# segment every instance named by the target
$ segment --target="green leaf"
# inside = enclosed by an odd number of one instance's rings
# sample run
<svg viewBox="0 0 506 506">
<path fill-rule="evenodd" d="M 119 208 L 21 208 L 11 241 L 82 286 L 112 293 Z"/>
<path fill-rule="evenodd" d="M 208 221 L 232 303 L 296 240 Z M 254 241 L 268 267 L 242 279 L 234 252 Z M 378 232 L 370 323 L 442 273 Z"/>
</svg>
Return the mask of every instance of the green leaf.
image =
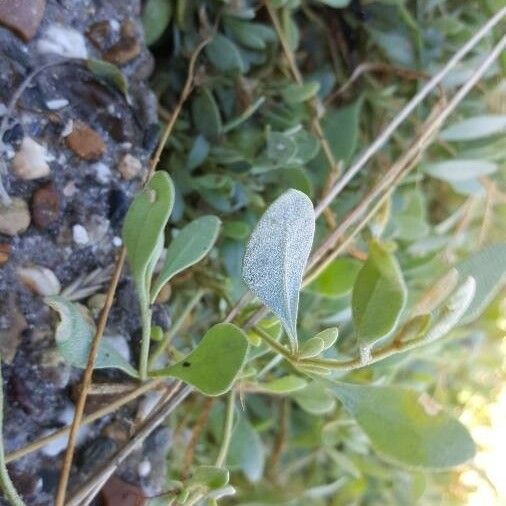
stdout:
<svg viewBox="0 0 506 506">
<path fill-rule="evenodd" d="M 237 41 L 244 46 L 251 49 L 262 50 L 266 48 L 268 42 L 275 41 L 276 37 L 275 33 L 269 26 L 259 23 L 240 20 L 230 17 L 226 19 L 225 24 Z"/>
<path fill-rule="evenodd" d="M 210 150 L 210 146 L 207 140 L 202 135 L 198 135 L 195 139 L 187 158 L 187 166 L 190 171 L 200 166 L 207 158 Z"/>
<path fill-rule="evenodd" d="M 291 395 L 291 396 L 304 411 L 314 415 L 320 415 L 328 413 L 334 410 L 336 403 L 334 398 L 321 383 L 314 381 L 308 384 L 305 388 Z"/>
<path fill-rule="evenodd" d="M 188 486 L 201 485 L 205 486 L 209 490 L 217 490 L 227 485 L 229 481 L 229 472 L 227 468 L 212 466 L 199 466 L 194 469 L 191 477 L 188 481 Z"/>
<path fill-rule="evenodd" d="M 237 220 L 232 221 L 224 222 L 223 232 L 224 236 L 234 239 L 239 240 L 245 239 L 251 233 L 251 228 L 249 224 L 243 221 Z"/>
<path fill-rule="evenodd" d="M 269 132 L 267 139 L 267 158 L 277 166 L 283 165 L 289 162 L 295 155 L 297 151 L 297 145 L 289 136 L 279 132 Z"/>
<path fill-rule="evenodd" d="M 88 314 L 85 307 L 69 301 L 61 296 L 53 296 L 44 298 L 45 303 L 58 312 L 60 319 L 55 332 L 55 339 L 59 353 L 68 364 L 82 369 L 86 369 L 91 343 L 96 331 L 94 323 Z M 138 377 L 137 372 L 116 350 L 106 339 L 101 339 L 94 366 L 94 369 L 109 368 L 119 369 L 131 376 Z"/>
<path fill-rule="evenodd" d="M 332 327 L 323 330 L 314 336 L 319 338 L 323 340 L 324 346 L 323 350 L 326 350 L 332 347 L 336 342 L 339 336 L 339 332 L 337 327 Z"/>
<path fill-rule="evenodd" d="M 248 345 L 247 339 L 243 331 L 233 324 L 227 323 L 219 323 L 210 328 L 205 334 L 202 340 L 190 354 L 180 361 L 163 369 L 152 372 L 151 376 L 171 376 L 176 377 L 192 385 L 205 395 L 214 396 L 220 395 L 229 390 L 235 380 L 243 365 Z"/>
<path fill-rule="evenodd" d="M 346 163 L 350 160 L 356 149 L 358 141 L 359 127 L 359 122 L 363 100 L 360 99 L 355 102 L 347 106 L 337 109 L 330 109 L 326 114 L 323 120 L 323 127 L 326 138 L 331 148 L 333 154 L 336 160 L 341 160 Z M 316 160 L 319 160 L 321 156 L 324 161 L 322 152 Z"/>
<path fill-rule="evenodd" d="M 147 0 L 143 9 L 141 19 L 144 31 L 146 44 L 149 46 L 153 45 L 163 34 L 169 23 L 172 15 L 172 4 L 171 0 Z"/>
<path fill-rule="evenodd" d="M 251 290 L 281 321 L 290 339 L 293 350 L 297 348 L 297 318 L 300 289 L 303 275 L 313 240 L 315 224 L 314 210 L 310 199 L 304 194 L 296 190 L 287 190 L 267 210 L 257 224 L 248 242 L 243 263 L 243 278 Z"/>
<path fill-rule="evenodd" d="M 3 378 L 1 368 L 1 356 L 0 359 L 0 488 L 6 501 L 13 506 L 25 506 L 25 504 L 16 490 L 10 478 L 5 460 L 5 451 L 3 433 L 4 405 Z"/>
<path fill-rule="evenodd" d="M 209 60 L 216 69 L 221 72 L 230 72 L 237 71 L 241 73 L 245 72 L 245 66 L 240 53 L 236 45 L 228 38 L 218 33 L 213 39 L 205 48 L 205 52 Z"/>
<path fill-rule="evenodd" d="M 466 119 L 450 126 L 441 132 L 440 136 L 443 140 L 450 141 L 468 141 L 482 138 L 506 132 L 506 115 L 483 115 Z"/>
<path fill-rule="evenodd" d="M 459 263 L 455 266 L 461 277 L 473 276 L 476 282 L 476 292 L 473 300 L 468 310 L 460 322 L 464 323 L 468 323 L 478 318 L 499 292 L 506 282 L 506 243 L 500 243 L 486 247 Z"/>
<path fill-rule="evenodd" d="M 335 8 L 343 8 L 348 6 L 351 0 L 318 0 L 319 2 Z"/>
<path fill-rule="evenodd" d="M 103 60 L 97 59 L 87 59 L 85 62 L 87 68 L 98 78 L 116 87 L 123 95 L 127 96 L 128 92 L 128 83 L 125 76 L 118 67 L 113 64 Z"/>
<path fill-rule="evenodd" d="M 316 336 L 304 342 L 300 349 L 299 354 L 300 358 L 310 358 L 315 357 L 319 355 L 324 351 L 325 347 L 325 342 L 320 337 Z"/>
<path fill-rule="evenodd" d="M 302 103 L 314 97 L 318 93 L 320 86 L 318 82 L 307 82 L 309 83 L 299 84 L 294 83 L 286 86 L 281 90 L 281 95 L 284 101 L 288 104 L 295 104 Z"/>
<path fill-rule="evenodd" d="M 351 258 L 338 258 L 331 262 L 311 284 L 307 286 L 306 290 L 316 293 L 322 297 L 336 298 L 341 297 L 351 292 L 357 276 L 363 263 Z"/>
<path fill-rule="evenodd" d="M 198 131 L 209 140 L 216 141 L 222 132 L 223 126 L 218 106 L 212 94 L 208 88 L 203 87 L 197 94 L 191 103 L 191 109 L 193 122 Z"/>
<path fill-rule="evenodd" d="M 245 416 L 240 416 L 233 430 L 227 460 L 227 467 L 234 469 L 240 469 L 245 474 L 249 481 L 254 482 L 259 481 L 263 474 L 265 463 L 265 451 L 261 440 L 258 434 L 251 425 Z"/>
<path fill-rule="evenodd" d="M 374 240 L 369 246 L 369 257 L 357 276 L 352 295 L 352 311 L 355 330 L 361 349 L 365 351 L 375 342 L 390 333 L 396 326 L 406 301 L 407 293 L 403 277 L 395 257 Z"/>
<path fill-rule="evenodd" d="M 427 396 L 416 391 L 393 386 L 370 386 L 343 384 L 334 384 L 329 381 L 324 382 L 343 404 L 369 438 L 374 449 L 387 460 L 413 468 L 435 470 L 449 469 L 470 460 L 475 454 L 474 443 L 467 429 L 456 419 L 444 412 Z"/>
<path fill-rule="evenodd" d="M 424 172 L 429 175 L 437 179 L 452 183 L 456 183 L 492 174 L 497 171 L 497 164 L 486 160 L 462 160 L 455 159 L 429 164 L 424 167 Z"/>
<path fill-rule="evenodd" d="M 123 241 L 127 250 L 127 258 L 138 290 L 141 306 L 146 306 L 149 300 L 150 279 L 156 263 L 163 247 L 163 233 L 174 204 L 174 187 L 172 181 L 166 172 L 156 172 L 144 188 L 134 199 L 126 216 L 123 227 Z"/>
<path fill-rule="evenodd" d="M 201 217 L 186 225 L 172 241 L 167 250 L 164 264 L 160 272 L 153 285 L 151 292 L 151 301 L 154 302 L 163 286 L 173 278 L 177 274 L 195 264 L 204 258 L 213 246 L 217 239 L 221 222 L 216 216 L 209 215 Z"/>
<path fill-rule="evenodd" d="M 257 385 L 264 391 L 273 394 L 283 395 L 291 393 L 298 391 L 302 389 L 307 385 L 307 381 L 302 378 L 298 376 L 291 375 L 287 375 L 280 378 L 275 379 L 267 383 Z"/>
<path fill-rule="evenodd" d="M 427 223 L 426 216 L 425 200 L 422 193 L 417 190 L 413 190 L 406 195 L 406 204 L 403 210 L 395 218 L 397 228 L 396 233 L 397 238 L 407 241 L 413 241 L 425 237 L 429 232 L 429 227 Z"/>
</svg>

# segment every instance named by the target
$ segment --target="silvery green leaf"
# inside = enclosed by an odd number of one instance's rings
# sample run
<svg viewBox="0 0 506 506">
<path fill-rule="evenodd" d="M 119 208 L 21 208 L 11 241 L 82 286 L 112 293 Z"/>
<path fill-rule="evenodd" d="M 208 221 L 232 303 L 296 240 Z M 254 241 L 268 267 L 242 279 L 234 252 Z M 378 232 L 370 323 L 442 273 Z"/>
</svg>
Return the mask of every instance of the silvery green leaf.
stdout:
<svg viewBox="0 0 506 506">
<path fill-rule="evenodd" d="M 424 167 L 424 172 L 437 179 L 452 183 L 456 183 L 483 176 L 490 175 L 497 171 L 497 164 L 486 160 L 479 160 L 453 159 L 429 164 Z"/>
<path fill-rule="evenodd" d="M 297 319 L 299 296 L 303 275 L 313 240 L 315 225 L 314 209 L 310 199 L 302 192 L 291 189 L 284 193 L 271 205 L 260 219 L 249 240 L 243 262 L 243 277 L 249 288 L 281 321 L 288 335 L 293 349 L 297 349 Z"/>
<path fill-rule="evenodd" d="M 477 117 L 468 118 L 464 120 L 453 124 L 441 132 L 440 136 L 443 140 L 450 141 L 465 141 L 484 138 L 489 136 L 506 132 L 506 115 L 482 115 Z"/>
<path fill-rule="evenodd" d="M 45 297 L 45 302 L 60 315 L 60 321 L 56 327 L 55 339 L 58 351 L 67 364 L 83 369 L 86 368 L 90 348 L 96 329 L 93 321 L 87 312 L 85 307 L 75 303 L 70 302 L 62 296 Z M 119 369 L 133 377 L 138 377 L 137 371 L 120 354 L 111 344 L 102 339 L 100 343 L 94 366 L 95 369 L 106 368 L 114 368 Z"/>
</svg>

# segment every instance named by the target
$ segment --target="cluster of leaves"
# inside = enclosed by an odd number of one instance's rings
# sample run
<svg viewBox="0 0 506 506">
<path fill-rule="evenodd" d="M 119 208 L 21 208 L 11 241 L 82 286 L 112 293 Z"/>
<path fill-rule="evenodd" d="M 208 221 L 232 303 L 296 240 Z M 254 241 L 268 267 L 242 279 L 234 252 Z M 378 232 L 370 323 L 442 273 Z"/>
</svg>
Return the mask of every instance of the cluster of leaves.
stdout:
<svg viewBox="0 0 506 506">
<path fill-rule="evenodd" d="M 339 219 L 357 204 L 408 144 L 429 107 L 421 107 L 411 124 L 399 129 L 392 144 L 331 205 L 332 218 L 316 217 L 312 206 L 336 179 L 337 167 L 330 164 L 314 121 L 319 121 L 333 158 L 345 166 L 382 130 L 384 123 L 416 89 L 414 82 L 396 77 L 439 68 L 497 6 L 491 1 L 477 1 L 464 13 L 457 2 L 431 2 L 411 10 L 405 1 L 271 0 L 263 7 L 254 2 L 147 0 L 142 14 L 147 38 L 158 61 L 153 83 L 163 113 L 170 114 L 184 84 L 189 58 L 203 38 L 210 39 L 196 65 L 195 88 L 177 120 L 158 170 L 135 200 L 125 220 L 123 234 L 130 270 L 137 288 L 144 330 L 138 371 L 104 344 L 98 354 L 97 367 L 116 367 L 133 376 L 172 376 L 192 385 L 204 394 L 215 396 L 232 389 L 242 395 L 242 408 L 218 398 L 202 422 L 203 398 L 195 396 L 166 423 L 201 429 L 197 446 L 188 450 L 188 438 L 175 438 L 167 487 L 178 487 L 180 504 L 231 495 L 230 504 L 439 504 L 442 489 L 448 495 L 453 473 L 426 473 L 454 468 L 472 458 L 475 446 L 467 430 L 454 416 L 461 406 L 459 394 L 469 377 L 458 372 L 467 369 L 465 347 L 489 350 L 497 345 L 498 295 L 505 279 L 506 267 L 504 173 L 505 88 L 497 66 L 490 71 L 482 90 L 466 99 L 460 114 L 441 134 L 413 173 L 403 180 L 343 255 L 325 264 L 311 280 L 303 278 L 313 244 L 319 245 Z M 84 367 L 94 325 L 80 307 L 54 297 L 47 302 L 61 314 L 56 340 L 61 354 L 76 367 Z M 152 325 L 152 306 L 168 282 L 173 290 L 168 304 L 177 318 L 175 334 Z M 382 75 L 368 74 L 337 101 L 332 98 L 353 70 L 356 61 L 383 63 Z M 443 83 L 446 94 L 466 80 L 479 54 L 492 44 L 491 37 Z M 233 323 L 222 323 L 248 287 L 256 298 L 241 307 Z M 183 481 L 186 454 L 194 454 L 192 477 Z M 301 69 L 301 79 L 292 78 L 289 55 Z M 263 303 L 272 313 L 250 324 Z M 163 346 L 150 356 L 150 343 L 161 337 Z M 490 341 L 474 337 L 484 328 Z M 164 249 L 169 228 L 175 233 Z M 185 309 L 190 304 L 195 315 L 190 319 Z M 274 12 L 279 25 L 273 24 L 269 13 Z"/>
</svg>

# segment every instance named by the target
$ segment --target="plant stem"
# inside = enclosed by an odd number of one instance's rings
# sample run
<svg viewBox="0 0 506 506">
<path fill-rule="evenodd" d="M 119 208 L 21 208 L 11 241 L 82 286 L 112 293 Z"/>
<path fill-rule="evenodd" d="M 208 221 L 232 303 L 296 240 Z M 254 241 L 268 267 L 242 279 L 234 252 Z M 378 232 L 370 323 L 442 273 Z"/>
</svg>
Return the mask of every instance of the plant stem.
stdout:
<svg viewBox="0 0 506 506">
<path fill-rule="evenodd" d="M 0 486 L 10 504 L 14 506 L 25 506 L 23 501 L 17 492 L 9 476 L 7 468 L 4 450 L 3 429 L 3 409 L 4 405 L 3 400 L 3 384 L 1 366 L 1 356 L 0 359 Z"/>
<path fill-rule="evenodd" d="M 149 368 L 153 367 L 155 362 L 161 354 L 168 346 L 174 337 L 179 331 L 188 317 L 205 293 L 205 289 L 199 289 L 188 303 L 183 311 L 176 321 L 165 335 L 163 341 L 158 346 L 149 359 Z"/>
<path fill-rule="evenodd" d="M 151 336 L 151 327 L 152 311 L 149 306 L 142 304 L 141 307 L 142 334 L 141 347 L 140 359 L 139 368 L 139 374 L 141 381 L 145 381 L 148 376 L 148 365 L 149 355 Z"/>
<path fill-rule="evenodd" d="M 237 117 L 227 123 L 223 127 L 223 132 L 227 133 L 236 128 L 246 121 L 262 106 L 266 99 L 263 96 L 258 98 L 255 102 L 248 107 Z"/>
<path fill-rule="evenodd" d="M 229 393 L 227 403 L 225 415 L 224 430 L 223 437 L 219 452 L 215 462 L 216 467 L 222 467 L 225 463 L 231 441 L 233 425 L 235 405 L 235 399 L 236 395 L 234 387 L 232 388 Z"/>
</svg>

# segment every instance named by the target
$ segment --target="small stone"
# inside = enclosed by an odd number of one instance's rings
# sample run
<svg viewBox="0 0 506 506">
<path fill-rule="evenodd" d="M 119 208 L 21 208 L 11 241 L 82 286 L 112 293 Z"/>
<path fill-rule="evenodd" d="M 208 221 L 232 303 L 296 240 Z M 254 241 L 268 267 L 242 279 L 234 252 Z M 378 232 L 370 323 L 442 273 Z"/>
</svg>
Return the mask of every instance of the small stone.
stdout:
<svg viewBox="0 0 506 506">
<path fill-rule="evenodd" d="M 125 154 L 121 159 L 118 164 L 117 168 L 120 173 L 124 179 L 129 180 L 139 176 L 142 172 L 142 165 L 139 159 L 129 154 Z"/>
<path fill-rule="evenodd" d="M 116 506 L 120 505 L 125 506 L 146 506 L 148 499 L 145 497 L 142 489 L 126 482 L 115 476 L 112 476 L 105 484 L 100 493 L 104 506 Z"/>
<path fill-rule="evenodd" d="M 83 245 L 88 244 L 89 240 L 89 236 L 87 231 L 82 225 L 78 224 L 74 225 L 72 230 L 73 238 L 74 242 L 79 245 Z"/>
<path fill-rule="evenodd" d="M 138 38 L 137 38 L 133 24 L 130 20 L 125 20 L 121 27 L 120 40 L 107 51 L 103 55 L 104 59 L 112 63 L 119 65 L 123 65 L 129 62 L 139 55 L 141 48 Z"/>
<path fill-rule="evenodd" d="M 32 218 L 35 225 L 40 229 L 45 229 L 47 228 L 58 220 L 60 216 L 60 199 L 54 183 L 49 183 L 36 190 L 32 198 L 31 211 L 32 209 Z"/>
<path fill-rule="evenodd" d="M 102 20 L 92 24 L 86 33 L 88 38 L 97 49 L 102 50 L 107 46 L 105 45 L 109 42 L 111 35 L 111 23 L 107 20 Z"/>
<path fill-rule="evenodd" d="M 33 292 L 39 295 L 46 296 L 57 295 L 61 289 L 60 283 L 54 272 L 47 268 L 35 265 L 30 267 L 18 268 L 17 273 L 22 283 Z"/>
<path fill-rule="evenodd" d="M 0 2 L 0 23 L 10 29 L 27 42 L 34 37 L 41 21 L 45 10 L 46 0 L 10 0 Z"/>
<path fill-rule="evenodd" d="M 112 242 L 113 246 L 118 247 L 122 246 L 123 242 L 121 238 L 119 236 L 115 236 L 112 240 Z"/>
<path fill-rule="evenodd" d="M 139 477 L 144 478 L 148 476 L 150 474 L 151 470 L 151 464 L 149 460 L 145 459 L 145 460 L 141 461 L 138 466 L 138 473 Z"/>
<path fill-rule="evenodd" d="M 67 99 L 54 99 L 52 100 L 46 101 L 46 107 L 50 110 L 57 110 L 61 109 L 65 107 L 70 103 Z"/>
<path fill-rule="evenodd" d="M 31 180 L 47 176 L 50 172 L 49 166 L 46 160 L 47 154 L 45 148 L 29 137 L 24 137 L 19 150 L 15 155 L 12 162 L 12 169 L 16 176 L 25 180 Z"/>
<path fill-rule="evenodd" d="M 67 145 L 76 155 L 85 160 L 94 161 L 98 160 L 103 154 L 105 152 L 106 146 L 103 140 L 99 134 L 85 123 L 79 121 L 74 123 L 73 130 L 66 138 Z"/>
<path fill-rule="evenodd" d="M 88 53 L 84 37 L 80 32 L 72 28 L 66 27 L 60 24 L 54 23 L 47 28 L 42 38 L 38 40 L 37 46 L 39 53 L 49 53 L 58 54 L 65 57 L 74 58 L 88 58 Z"/>
<path fill-rule="evenodd" d="M 30 223 L 30 215 L 28 206 L 24 200 L 20 198 L 12 198 L 10 206 L 5 206 L 0 203 L 0 233 L 1 233 L 11 236 L 24 232 L 28 227 Z"/>
<path fill-rule="evenodd" d="M 8 243 L 0 243 L 0 266 L 5 265 L 9 259 L 11 251 L 11 245 Z"/>
<path fill-rule="evenodd" d="M 105 164 L 101 162 L 96 162 L 98 163 L 93 164 L 92 168 L 95 172 L 97 181 L 103 184 L 107 184 L 111 179 L 112 175 L 110 168 Z"/>
</svg>

